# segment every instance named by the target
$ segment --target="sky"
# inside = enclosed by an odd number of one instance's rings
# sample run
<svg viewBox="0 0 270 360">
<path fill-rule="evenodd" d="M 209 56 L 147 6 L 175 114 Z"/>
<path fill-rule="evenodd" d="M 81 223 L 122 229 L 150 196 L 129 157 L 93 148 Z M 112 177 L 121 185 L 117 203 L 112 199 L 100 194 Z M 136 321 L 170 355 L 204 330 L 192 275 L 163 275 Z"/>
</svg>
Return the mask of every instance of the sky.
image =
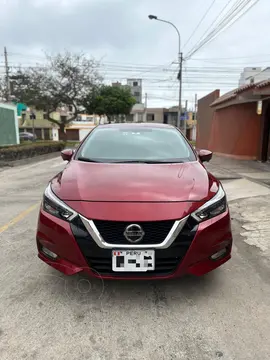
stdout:
<svg viewBox="0 0 270 360">
<path fill-rule="evenodd" d="M 141 78 L 143 82 L 143 94 L 147 93 L 149 107 L 168 107 L 178 104 L 177 58 L 178 52 L 178 36 L 176 30 L 168 24 L 148 19 L 148 14 L 154 14 L 160 18 L 171 22 L 178 28 L 181 35 L 181 50 L 184 56 L 182 106 L 187 99 L 189 108 L 194 107 L 195 93 L 200 98 L 218 88 L 224 93 L 238 86 L 238 82 L 242 69 L 246 66 L 270 66 L 269 29 L 270 0 L 115 0 L 53 0 L 0 0 L 0 75 L 4 70 L 4 46 L 7 47 L 8 59 L 11 70 L 19 65 L 27 66 L 44 62 L 44 52 L 52 54 L 66 50 L 81 51 L 101 62 L 100 70 L 106 83 L 117 81 L 125 82 L 127 78 Z M 217 22 L 233 6 L 237 7 L 243 2 L 257 3 L 244 15 L 222 31 L 215 39 L 201 48 L 189 58 L 189 54 L 193 47 L 216 26 Z M 227 8 L 221 13 L 226 4 Z M 189 39 L 196 28 L 194 35 Z"/>
</svg>

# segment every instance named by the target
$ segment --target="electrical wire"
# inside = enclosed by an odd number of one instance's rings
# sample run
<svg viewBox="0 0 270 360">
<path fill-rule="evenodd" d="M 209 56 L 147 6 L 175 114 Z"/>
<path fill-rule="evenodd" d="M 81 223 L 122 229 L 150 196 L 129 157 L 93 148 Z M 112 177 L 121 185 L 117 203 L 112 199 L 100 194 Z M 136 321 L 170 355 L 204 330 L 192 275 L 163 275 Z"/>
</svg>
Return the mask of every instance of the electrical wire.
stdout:
<svg viewBox="0 0 270 360">
<path fill-rule="evenodd" d="M 202 23 L 210 11 L 214 4 L 215 4 L 216 0 L 213 0 L 210 5 L 207 9 L 205 13 L 204 13 L 202 17 L 195 28 L 194 29 L 190 36 L 185 43 L 182 49 L 182 52 L 186 46 L 190 41 L 195 34 Z"/>
<path fill-rule="evenodd" d="M 257 4 L 259 0 L 255 0 L 249 7 L 247 7 L 251 2 L 253 0 L 244 0 L 240 1 L 238 0 L 229 11 L 229 14 L 226 14 L 226 15 L 220 22 L 202 41 L 187 54 L 186 59 L 189 59 L 198 51 L 205 45 L 212 41 L 213 40 L 222 32 L 233 25 L 233 24 L 243 16 L 252 8 Z M 238 17 L 236 16 L 239 15 Z"/>
<path fill-rule="evenodd" d="M 218 20 L 224 12 L 229 5 L 233 0 L 229 0 L 221 10 L 217 17 L 215 19 L 209 26 L 202 35 L 198 42 L 197 42 L 189 52 L 193 51 L 193 49 L 197 47 L 204 38 L 205 36 L 212 27 L 216 24 Z"/>
</svg>

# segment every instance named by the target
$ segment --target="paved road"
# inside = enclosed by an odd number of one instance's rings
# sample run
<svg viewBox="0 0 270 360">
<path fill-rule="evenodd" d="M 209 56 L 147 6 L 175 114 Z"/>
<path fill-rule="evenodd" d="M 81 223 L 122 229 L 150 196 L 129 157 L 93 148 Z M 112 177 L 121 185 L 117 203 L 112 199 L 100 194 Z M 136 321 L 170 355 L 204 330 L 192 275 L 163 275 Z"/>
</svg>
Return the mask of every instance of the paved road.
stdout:
<svg viewBox="0 0 270 360">
<path fill-rule="evenodd" d="M 91 280 L 82 275 L 65 277 L 42 263 L 36 256 L 35 234 L 38 208 L 42 193 L 49 178 L 63 167 L 59 158 L 36 164 L 4 170 L 0 174 L 0 196 L 1 200 L 0 227 L 0 360 L 44 359 L 87 360 L 133 360 L 137 359 L 170 360 L 182 359 L 195 360 L 221 359 L 226 360 L 266 360 L 270 358 L 270 306 L 269 225 L 266 220 L 270 218 L 268 206 L 270 199 L 270 189 L 260 186 L 251 192 L 254 184 L 245 180 L 225 183 L 231 203 L 235 241 L 232 260 L 220 269 L 202 278 L 187 277 L 176 281 L 162 282 L 103 282 L 99 280 Z M 262 227 L 260 219 L 265 220 Z M 247 199 L 249 193 L 253 196 Z"/>
</svg>

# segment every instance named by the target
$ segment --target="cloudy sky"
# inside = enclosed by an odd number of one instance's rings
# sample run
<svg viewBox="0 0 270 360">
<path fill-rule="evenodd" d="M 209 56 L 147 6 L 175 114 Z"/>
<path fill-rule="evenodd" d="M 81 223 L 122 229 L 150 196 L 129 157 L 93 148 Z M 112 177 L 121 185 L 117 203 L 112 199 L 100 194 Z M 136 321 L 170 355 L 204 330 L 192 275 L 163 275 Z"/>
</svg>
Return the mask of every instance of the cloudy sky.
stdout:
<svg viewBox="0 0 270 360">
<path fill-rule="evenodd" d="M 42 63 L 45 51 L 51 53 L 62 51 L 66 49 L 84 52 L 103 62 L 101 70 L 108 83 L 118 80 L 124 82 L 126 78 L 139 77 L 143 79 L 143 92 L 148 94 L 148 106 L 171 106 L 177 104 L 178 92 L 178 83 L 176 79 L 178 43 L 177 33 L 170 25 L 148 19 L 148 14 L 156 14 L 159 18 L 171 21 L 178 27 L 181 34 L 181 48 L 185 58 L 196 44 L 212 30 L 233 6 L 236 14 L 246 2 L 249 6 L 256 3 L 249 11 L 221 33 L 211 42 L 200 49 L 188 60 L 184 61 L 183 84 L 183 101 L 188 100 L 191 108 L 194 104 L 195 92 L 199 98 L 217 88 L 225 92 L 237 86 L 241 70 L 245 66 L 260 66 L 265 67 L 270 65 L 269 29 L 270 0 L 122 0 L 57 0 L 20 0 L 0 0 L 1 9 L 0 14 L 0 74 L 4 69 L 3 47 L 7 46 L 9 65 L 14 67 L 20 64 L 26 66 L 36 63 Z M 200 22 L 200 25 L 190 40 L 189 39 Z"/>
</svg>

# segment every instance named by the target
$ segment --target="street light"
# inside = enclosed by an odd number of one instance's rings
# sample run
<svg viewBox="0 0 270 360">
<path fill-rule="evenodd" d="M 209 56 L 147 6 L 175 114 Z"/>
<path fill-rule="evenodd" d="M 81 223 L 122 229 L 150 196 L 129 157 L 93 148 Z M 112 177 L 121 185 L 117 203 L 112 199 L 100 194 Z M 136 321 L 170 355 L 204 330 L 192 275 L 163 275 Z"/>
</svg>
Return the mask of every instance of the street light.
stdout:
<svg viewBox="0 0 270 360">
<path fill-rule="evenodd" d="M 154 15 L 150 15 L 147 17 L 151 20 L 155 20 L 166 23 L 172 26 L 176 31 L 178 35 L 179 42 L 178 43 L 178 52 L 179 70 L 178 74 L 179 86 L 179 98 L 178 113 L 177 126 L 179 129 L 180 125 L 180 122 L 182 106 L 181 104 L 182 102 L 182 69 L 183 57 L 181 51 L 181 38 L 180 33 L 178 29 L 172 22 L 161 19 Z M 186 136 L 186 122 L 184 119 L 184 133 Z"/>
</svg>

